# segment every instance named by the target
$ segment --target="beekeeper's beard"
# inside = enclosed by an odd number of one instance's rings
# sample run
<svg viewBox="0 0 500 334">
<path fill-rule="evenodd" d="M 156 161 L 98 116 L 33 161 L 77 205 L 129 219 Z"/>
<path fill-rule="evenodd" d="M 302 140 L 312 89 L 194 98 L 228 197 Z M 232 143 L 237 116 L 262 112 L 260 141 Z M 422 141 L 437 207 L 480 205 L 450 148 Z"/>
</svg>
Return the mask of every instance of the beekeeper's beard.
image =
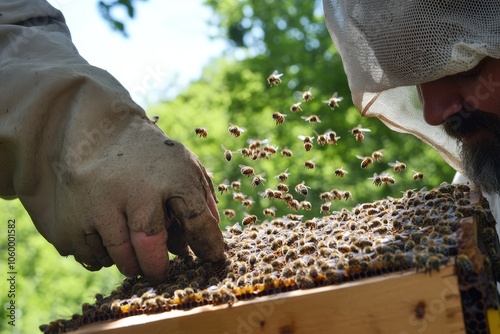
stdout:
<svg viewBox="0 0 500 334">
<path fill-rule="evenodd" d="M 481 186 L 483 190 L 489 193 L 500 193 L 500 118 L 493 114 L 475 110 L 464 110 L 446 120 L 443 126 L 448 135 L 458 140 L 461 144 L 461 150 L 460 154 L 464 171 L 468 178 Z"/>
</svg>

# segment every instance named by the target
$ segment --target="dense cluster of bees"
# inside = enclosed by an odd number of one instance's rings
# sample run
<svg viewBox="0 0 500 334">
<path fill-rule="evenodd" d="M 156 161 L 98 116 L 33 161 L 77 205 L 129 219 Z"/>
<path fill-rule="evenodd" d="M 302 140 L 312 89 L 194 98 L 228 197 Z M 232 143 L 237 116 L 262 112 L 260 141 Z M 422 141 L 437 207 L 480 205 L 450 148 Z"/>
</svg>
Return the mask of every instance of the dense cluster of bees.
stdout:
<svg viewBox="0 0 500 334">
<path fill-rule="evenodd" d="M 108 296 L 96 295 L 95 302 L 82 305 L 82 313 L 67 320 L 58 320 L 40 327 L 44 333 L 58 333 L 72 330 L 89 323 L 143 314 L 150 314 L 211 304 L 215 305 L 226 304 L 230 306 L 238 301 L 282 292 L 335 284 L 396 271 L 411 269 L 428 273 L 439 271 L 442 266 L 455 263 L 458 273 L 468 276 L 474 275 L 476 265 L 460 250 L 461 236 L 461 219 L 468 217 L 475 217 L 486 223 L 484 233 L 493 235 L 482 237 L 492 244 L 486 247 L 493 249 L 498 239 L 494 227 L 495 223 L 488 209 L 470 202 L 468 185 L 452 185 L 444 184 L 434 189 L 417 191 L 409 190 L 399 199 L 390 198 L 357 205 L 350 211 L 344 209 L 324 217 L 305 220 L 299 215 L 291 214 L 256 224 L 250 223 L 245 227 L 238 223 L 229 227 L 223 232 L 226 245 L 226 259 L 224 263 L 205 263 L 190 255 L 175 258 L 171 264 L 171 273 L 167 281 L 154 287 L 141 277 L 128 278 Z"/>
</svg>

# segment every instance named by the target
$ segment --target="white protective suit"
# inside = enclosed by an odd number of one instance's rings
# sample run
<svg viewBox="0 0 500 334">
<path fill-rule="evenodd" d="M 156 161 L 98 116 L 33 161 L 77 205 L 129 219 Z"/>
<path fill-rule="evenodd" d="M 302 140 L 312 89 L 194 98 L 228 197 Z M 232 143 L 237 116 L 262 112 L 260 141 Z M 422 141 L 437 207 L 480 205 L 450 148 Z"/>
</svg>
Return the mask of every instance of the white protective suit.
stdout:
<svg viewBox="0 0 500 334">
<path fill-rule="evenodd" d="M 156 125 L 150 123 L 142 108 L 133 102 L 127 91 L 107 72 L 90 65 L 81 57 L 73 44 L 62 14 L 43 0 L 0 0 L 0 196 L 7 198 L 18 197 L 30 215 L 39 232 L 64 256 L 72 255 L 90 271 L 115 263 L 124 274 L 142 273 L 153 281 L 160 281 L 166 277 L 168 269 L 168 250 L 177 254 L 186 254 L 189 245 L 196 255 L 205 260 L 215 261 L 224 260 L 224 244 L 219 225 L 212 183 L 197 157 L 181 144 L 168 138 Z"/>
<path fill-rule="evenodd" d="M 462 168 L 459 156 L 459 147 L 455 139 L 448 136 L 440 126 L 431 126 L 425 122 L 417 91 L 416 85 L 472 69 L 485 57 L 500 58 L 500 2 L 486 0 L 323 0 L 324 12 L 327 26 L 333 42 L 343 61 L 354 103 L 363 116 L 378 118 L 391 128 L 397 131 L 413 134 L 436 149 L 449 164 L 459 172 L 453 182 L 464 182 L 468 180 L 461 174 Z M 485 193 L 496 221 L 500 221 L 500 196 Z M 500 229 L 497 223 L 497 230 L 500 235 Z"/>
</svg>

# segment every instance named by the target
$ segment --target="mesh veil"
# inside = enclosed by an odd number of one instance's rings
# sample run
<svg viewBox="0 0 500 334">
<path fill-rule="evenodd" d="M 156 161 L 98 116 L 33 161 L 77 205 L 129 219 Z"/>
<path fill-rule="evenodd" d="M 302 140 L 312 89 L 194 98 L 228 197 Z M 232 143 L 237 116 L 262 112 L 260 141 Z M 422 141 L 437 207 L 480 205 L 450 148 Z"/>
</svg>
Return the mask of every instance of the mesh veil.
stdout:
<svg viewBox="0 0 500 334">
<path fill-rule="evenodd" d="M 450 165 L 460 171 L 459 147 L 455 141 L 446 135 L 440 126 L 431 126 L 425 123 L 415 85 L 469 70 L 479 63 L 486 56 L 500 59 L 500 1 L 484 0 L 323 0 L 324 10 L 327 26 L 333 41 L 342 59 L 355 105 L 363 116 L 378 117 L 392 129 L 413 134 L 437 149 Z"/>
</svg>

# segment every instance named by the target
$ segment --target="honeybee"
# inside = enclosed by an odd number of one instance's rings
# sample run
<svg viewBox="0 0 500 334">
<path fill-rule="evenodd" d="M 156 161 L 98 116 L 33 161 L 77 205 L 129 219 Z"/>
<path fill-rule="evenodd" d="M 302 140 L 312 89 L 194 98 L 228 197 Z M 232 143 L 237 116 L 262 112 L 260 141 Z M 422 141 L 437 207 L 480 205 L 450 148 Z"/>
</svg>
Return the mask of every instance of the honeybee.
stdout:
<svg viewBox="0 0 500 334">
<path fill-rule="evenodd" d="M 333 110 L 339 107 L 338 102 L 341 102 L 343 99 L 343 97 L 339 97 L 337 92 L 335 92 L 329 100 L 324 101 L 322 102 L 328 104 L 329 107 Z"/>
<path fill-rule="evenodd" d="M 366 168 L 370 165 L 373 164 L 373 158 L 371 157 L 364 157 L 360 155 L 356 155 L 357 158 L 362 160 L 361 164 L 361 168 Z"/>
<path fill-rule="evenodd" d="M 265 216 L 272 217 L 274 218 L 276 214 L 275 210 L 277 209 L 274 207 L 269 207 L 271 208 L 267 208 L 263 210 L 263 213 Z"/>
<path fill-rule="evenodd" d="M 352 197 L 352 195 L 350 191 L 344 191 L 342 195 L 343 199 L 346 201 Z"/>
<path fill-rule="evenodd" d="M 276 70 L 275 69 L 272 73 L 267 79 L 268 84 L 272 87 L 273 86 L 279 85 L 281 82 L 281 77 L 283 74 L 284 73 L 280 73 Z"/>
<path fill-rule="evenodd" d="M 252 156 L 252 151 L 251 153 L 250 149 L 246 148 L 242 148 L 238 150 L 242 155 L 244 157 L 248 157 Z"/>
<path fill-rule="evenodd" d="M 245 212 L 244 213 L 245 217 L 243 218 L 242 223 L 244 226 L 248 226 L 255 223 L 257 220 L 257 216 L 255 215 L 251 215 Z"/>
<path fill-rule="evenodd" d="M 228 129 L 229 133 L 235 137 L 239 137 L 241 134 L 242 133 L 246 131 L 246 129 L 245 129 L 233 124 L 231 124 Z"/>
<path fill-rule="evenodd" d="M 331 201 L 333 198 L 333 194 L 330 192 L 324 192 L 319 195 L 320 199 L 321 199 L 325 201 Z"/>
<path fill-rule="evenodd" d="M 366 128 L 362 128 L 361 125 L 358 125 L 358 126 L 350 130 L 350 131 L 352 134 L 352 135 L 356 136 L 357 134 L 366 132 L 370 132 L 371 130 Z"/>
<path fill-rule="evenodd" d="M 274 190 L 270 188 L 268 188 L 263 192 L 259 193 L 259 195 L 265 198 L 273 199 L 275 197 L 274 194 Z"/>
<path fill-rule="evenodd" d="M 330 210 L 331 202 L 324 202 L 326 203 L 322 203 L 320 210 L 320 213 L 325 214 L 329 214 L 330 212 Z"/>
<path fill-rule="evenodd" d="M 288 173 L 288 167 L 285 171 L 276 176 L 276 178 L 277 178 L 282 182 L 286 182 L 288 178 L 291 173 Z"/>
<path fill-rule="evenodd" d="M 393 167 L 394 171 L 399 172 L 404 171 L 406 168 L 406 164 L 398 161 L 396 160 L 395 162 L 391 162 L 387 164 L 392 167 Z"/>
<path fill-rule="evenodd" d="M 315 167 L 315 162 L 314 164 L 313 160 L 308 160 L 304 162 L 304 164 L 305 168 L 310 169 L 314 169 Z"/>
<path fill-rule="evenodd" d="M 229 187 L 231 187 L 227 184 L 224 183 L 220 184 L 219 184 L 217 188 L 221 193 L 222 195 L 225 192 L 229 191 Z"/>
<path fill-rule="evenodd" d="M 311 91 L 312 89 L 313 88 L 309 88 L 308 90 L 302 93 L 302 98 L 303 102 L 307 102 L 313 99 L 314 98 Z"/>
<path fill-rule="evenodd" d="M 318 145 L 322 146 L 327 144 L 328 142 L 328 140 L 326 134 L 319 134 L 316 132 L 315 132 L 317 136 L 317 141 Z"/>
<path fill-rule="evenodd" d="M 292 157 L 293 154 L 292 151 L 286 148 L 285 148 L 281 150 L 281 155 L 285 157 Z"/>
<path fill-rule="evenodd" d="M 270 154 L 275 154 L 277 152 L 278 148 L 279 147 L 275 147 L 268 145 L 266 145 L 263 149 L 264 151 L 269 153 Z"/>
<path fill-rule="evenodd" d="M 250 177 L 255 175 L 254 170 L 252 167 L 243 165 L 239 165 L 241 174 L 245 176 Z"/>
<path fill-rule="evenodd" d="M 310 189 L 311 188 L 305 185 L 305 181 L 302 181 L 302 182 L 298 184 L 295 186 L 295 190 L 296 192 L 305 196 L 308 194 L 308 189 Z"/>
<path fill-rule="evenodd" d="M 312 208 L 312 204 L 308 201 L 302 201 L 299 203 L 301 208 L 304 210 L 310 211 Z"/>
<path fill-rule="evenodd" d="M 279 112 L 275 112 L 272 114 L 272 118 L 275 120 L 276 124 L 276 125 L 280 125 L 284 123 L 286 115 Z"/>
<path fill-rule="evenodd" d="M 156 124 L 158 122 L 159 118 L 159 116 L 155 116 L 157 115 L 153 116 L 149 119 L 150 124 L 151 123 L 152 124 Z"/>
<path fill-rule="evenodd" d="M 225 160 L 230 161 L 231 161 L 231 160 L 233 156 L 233 152 L 229 150 L 222 144 L 221 143 L 221 147 L 224 152 L 224 156 Z"/>
<path fill-rule="evenodd" d="M 246 199 L 241 202 L 243 206 L 247 209 L 250 209 L 253 205 L 255 202 L 254 200 L 250 198 L 251 199 Z"/>
<path fill-rule="evenodd" d="M 207 129 L 202 127 L 197 127 L 199 128 L 195 128 L 195 134 L 201 138 L 207 138 L 208 134 L 208 130 Z"/>
<path fill-rule="evenodd" d="M 289 208 L 295 211 L 298 211 L 300 208 L 300 204 L 298 200 L 294 199 L 291 200 L 286 202 Z"/>
<path fill-rule="evenodd" d="M 282 192 L 289 192 L 289 188 L 286 184 L 280 183 L 276 185 L 276 189 Z"/>
<path fill-rule="evenodd" d="M 380 187 L 382 184 L 382 177 L 376 173 L 375 174 L 374 172 L 373 177 L 367 179 L 373 180 L 373 184 L 378 187 Z"/>
<path fill-rule="evenodd" d="M 364 134 L 360 132 L 361 133 L 357 133 L 355 136 L 357 142 L 362 142 L 364 139 L 365 138 Z"/>
<path fill-rule="evenodd" d="M 347 174 L 349 173 L 341 167 L 341 168 L 336 169 L 334 172 L 335 176 L 339 177 L 343 177 Z"/>
<path fill-rule="evenodd" d="M 340 191 L 336 189 L 332 189 L 330 192 L 332 195 L 334 199 L 338 200 L 342 199 L 342 197 L 343 193 Z"/>
<path fill-rule="evenodd" d="M 394 178 L 387 173 L 386 174 L 385 172 L 380 175 L 381 179 L 382 182 L 386 184 L 394 184 L 395 182 Z"/>
<path fill-rule="evenodd" d="M 241 183 L 238 179 L 238 181 L 232 181 L 231 184 L 232 189 L 237 190 L 239 190 L 241 187 Z"/>
<path fill-rule="evenodd" d="M 261 174 L 255 175 L 252 181 L 252 186 L 255 187 L 261 184 L 264 184 L 266 180 L 266 179 L 262 176 L 266 174 L 264 174 L 260 175 Z"/>
<path fill-rule="evenodd" d="M 299 103 L 295 103 L 290 106 L 290 111 L 294 113 L 297 112 L 301 112 L 303 111 L 300 106 L 301 104 L 301 102 L 297 102 Z"/>
<path fill-rule="evenodd" d="M 246 197 L 243 193 L 239 192 L 233 192 L 233 198 L 235 201 L 242 202 Z"/>
<path fill-rule="evenodd" d="M 423 176 L 424 177 L 423 173 L 415 171 L 416 170 L 412 170 L 414 174 L 413 175 L 413 180 L 423 180 Z"/>
<path fill-rule="evenodd" d="M 327 139 L 327 143 L 330 145 L 337 145 L 338 141 L 341 137 L 339 136 L 337 136 L 336 132 L 335 132 L 331 130 L 327 130 L 324 135 L 325 135 Z"/>
<path fill-rule="evenodd" d="M 307 152 L 311 150 L 313 146 L 313 144 L 309 142 L 304 143 L 304 148 Z"/>
<path fill-rule="evenodd" d="M 225 209 L 223 212 L 224 215 L 230 219 L 234 218 L 235 216 L 235 211 L 231 209 Z"/>
<path fill-rule="evenodd" d="M 264 145 L 268 143 L 270 141 L 267 139 L 261 140 L 257 140 L 252 139 L 248 140 L 249 145 L 249 149 L 253 151 L 257 150 L 258 149 L 264 144 Z"/>
<path fill-rule="evenodd" d="M 312 115 L 310 116 L 302 116 L 301 118 L 310 123 L 311 124 L 319 123 L 321 122 L 320 118 L 316 115 Z"/>
<path fill-rule="evenodd" d="M 298 138 L 302 140 L 304 144 L 305 143 L 312 143 L 314 138 L 315 137 L 308 136 L 298 135 Z"/>
</svg>

